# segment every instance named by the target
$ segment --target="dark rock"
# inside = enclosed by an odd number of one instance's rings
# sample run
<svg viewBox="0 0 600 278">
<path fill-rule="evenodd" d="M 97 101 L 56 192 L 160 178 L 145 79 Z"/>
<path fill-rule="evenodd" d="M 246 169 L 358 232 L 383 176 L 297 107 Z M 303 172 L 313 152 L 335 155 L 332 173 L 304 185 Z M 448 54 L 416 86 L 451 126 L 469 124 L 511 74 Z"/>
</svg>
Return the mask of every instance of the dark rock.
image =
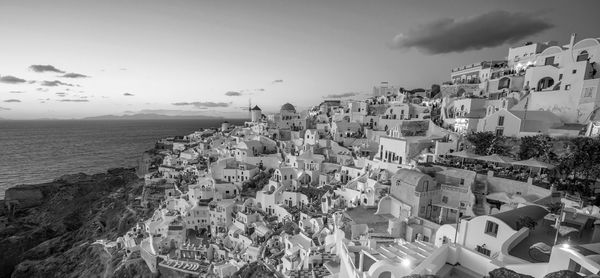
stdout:
<svg viewBox="0 0 600 278">
<path fill-rule="evenodd" d="M 101 174 L 89 175 L 83 174 L 65 175 L 52 182 L 38 185 L 23 185 L 7 190 L 7 195 L 13 200 L 27 200 L 29 207 L 21 207 L 12 214 L 7 227 L 0 230 L 0 269 L 0 277 L 55 277 L 137 277 L 153 277 L 145 263 L 134 263 L 122 260 L 125 253 L 121 251 L 108 251 L 101 246 L 92 243 L 99 239 L 115 240 L 151 212 L 130 206 L 143 191 L 143 181 L 138 178 L 134 169 L 115 168 Z M 29 200 L 37 200 L 35 204 Z"/>
</svg>

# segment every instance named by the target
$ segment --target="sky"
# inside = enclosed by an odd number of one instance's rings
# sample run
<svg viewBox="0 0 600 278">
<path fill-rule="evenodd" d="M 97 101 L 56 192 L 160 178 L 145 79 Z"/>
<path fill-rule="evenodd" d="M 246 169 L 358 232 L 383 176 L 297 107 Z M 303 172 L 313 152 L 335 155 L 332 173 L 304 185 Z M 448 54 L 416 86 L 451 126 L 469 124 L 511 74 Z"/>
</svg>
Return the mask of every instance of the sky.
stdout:
<svg viewBox="0 0 600 278">
<path fill-rule="evenodd" d="M 578 38 L 600 37 L 598 11 L 600 0 L 558 1 L 551 0 L 519 1 L 459 0 L 447 1 L 420 0 L 416 1 L 293 0 L 187 1 L 89 1 L 85 0 L 17 1 L 0 0 L 0 118 L 19 119 L 52 118 L 77 118 L 109 114 L 156 113 L 175 115 L 208 115 L 230 117 L 246 117 L 249 99 L 266 113 L 275 112 L 286 102 L 293 103 L 300 111 L 327 99 L 362 99 L 371 93 L 373 86 L 384 81 L 407 88 L 425 88 L 448 80 L 451 68 L 484 60 L 506 58 L 509 47 L 529 41 L 556 41 L 567 43 L 572 32 L 578 33 Z"/>
</svg>

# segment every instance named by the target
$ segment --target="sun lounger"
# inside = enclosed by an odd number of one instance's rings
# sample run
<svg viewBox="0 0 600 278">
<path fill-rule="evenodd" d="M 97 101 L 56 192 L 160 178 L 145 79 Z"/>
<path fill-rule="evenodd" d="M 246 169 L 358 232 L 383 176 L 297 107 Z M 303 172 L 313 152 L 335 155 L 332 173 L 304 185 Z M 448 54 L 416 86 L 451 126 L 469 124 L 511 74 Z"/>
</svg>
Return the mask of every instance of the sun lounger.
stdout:
<svg viewBox="0 0 600 278">
<path fill-rule="evenodd" d="M 537 259 L 533 256 L 532 251 L 534 251 L 534 250 L 545 255 L 550 256 L 550 255 L 552 251 L 552 247 L 547 244 L 543 242 L 539 242 L 534 244 L 529 248 L 529 256 L 534 259 L 540 261 L 542 261 Z"/>
</svg>

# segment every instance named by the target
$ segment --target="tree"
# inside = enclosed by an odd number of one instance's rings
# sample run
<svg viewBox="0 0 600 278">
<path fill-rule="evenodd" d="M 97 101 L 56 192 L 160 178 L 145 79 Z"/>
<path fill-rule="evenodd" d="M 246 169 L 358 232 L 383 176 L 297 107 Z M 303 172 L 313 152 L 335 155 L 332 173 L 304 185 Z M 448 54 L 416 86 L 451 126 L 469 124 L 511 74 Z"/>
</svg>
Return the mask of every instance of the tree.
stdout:
<svg viewBox="0 0 600 278">
<path fill-rule="evenodd" d="M 527 275 L 518 273 L 512 270 L 502 267 L 501 268 L 495 269 L 489 272 L 489 277 L 492 278 L 534 278 L 531 276 Z"/>
<path fill-rule="evenodd" d="M 537 225 L 537 223 L 535 220 L 528 216 L 521 216 L 517 221 L 517 228 L 520 229 L 524 227 L 531 229 L 529 230 L 534 230 Z"/>
<path fill-rule="evenodd" d="M 506 144 L 506 138 L 502 136 L 496 136 L 493 132 L 477 132 L 467 135 L 466 139 L 473 145 L 475 154 L 482 155 L 492 155 L 490 154 L 507 155 L 509 152 L 509 148 Z"/>
<path fill-rule="evenodd" d="M 524 160 L 532 158 L 536 158 L 546 162 L 550 162 L 556 160 L 556 154 L 552 150 L 553 140 L 550 136 L 546 135 L 538 135 L 534 136 L 528 136 L 522 137 L 519 147 L 519 154 L 518 152 L 519 159 Z"/>
<path fill-rule="evenodd" d="M 556 169 L 557 174 L 563 179 L 559 186 L 559 190 L 566 190 L 572 193 L 576 192 L 589 197 L 592 193 L 590 187 L 600 176 L 600 138 L 580 137 L 576 137 L 569 140 L 566 144 L 566 151 L 559 158 L 560 162 Z"/>
<path fill-rule="evenodd" d="M 437 96 L 441 91 L 441 89 L 440 85 L 436 84 L 432 84 L 431 87 L 431 96 L 429 97 L 433 97 L 432 98 Z"/>
</svg>

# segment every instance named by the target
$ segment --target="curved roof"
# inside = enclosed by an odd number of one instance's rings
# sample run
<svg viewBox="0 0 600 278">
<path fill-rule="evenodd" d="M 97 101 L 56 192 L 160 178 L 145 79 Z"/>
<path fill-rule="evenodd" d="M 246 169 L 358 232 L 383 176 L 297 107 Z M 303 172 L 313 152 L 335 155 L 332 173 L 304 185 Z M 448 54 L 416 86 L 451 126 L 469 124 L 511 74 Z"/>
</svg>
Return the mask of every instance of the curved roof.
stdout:
<svg viewBox="0 0 600 278">
<path fill-rule="evenodd" d="M 531 217 L 533 220 L 537 221 L 541 219 L 546 216 L 550 212 L 545 208 L 540 206 L 534 205 L 528 205 L 519 208 L 491 215 L 490 216 L 498 219 L 502 221 L 508 225 L 514 230 L 518 230 L 517 223 L 520 217 L 527 216 Z"/>
<path fill-rule="evenodd" d="M 395 176 L 399 179 L 409 184 L 416 185 L 417 185 L 420 179 L 427 175 L 415 170 L 403 169 L 399 169 L 394 176 Z"/>
<path fill-rule="evenodd" d="M 283 105 L 282 106 L 280 110 L 283 111 L 289 111 L 296 112 L 296 111 L 295 107 L 291 104 L 290 103 L 286 103 Z"/>
</svg>

